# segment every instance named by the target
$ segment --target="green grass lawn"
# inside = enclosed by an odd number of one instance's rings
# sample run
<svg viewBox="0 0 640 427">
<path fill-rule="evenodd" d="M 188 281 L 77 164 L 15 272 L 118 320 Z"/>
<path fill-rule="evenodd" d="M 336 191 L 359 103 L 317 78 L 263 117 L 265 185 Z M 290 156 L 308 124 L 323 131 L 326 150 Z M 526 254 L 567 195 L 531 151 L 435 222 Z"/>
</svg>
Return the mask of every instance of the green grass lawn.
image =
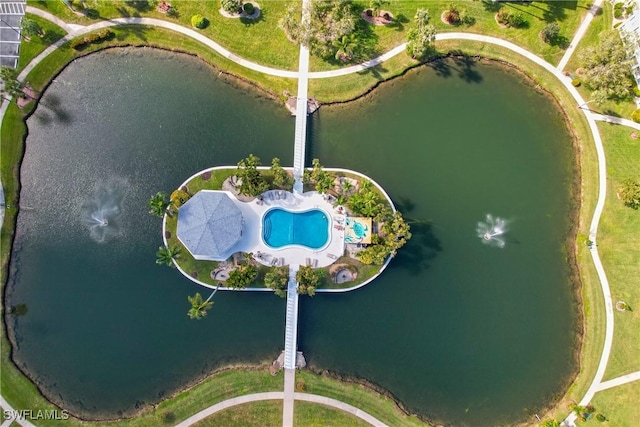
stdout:
<svg viewBox="0 0 640 427">
<path fill-rule="evenodd" d="M 209 26 L 198 31 L 220 44 L 235 54 L 248 60 L 273 67 L 290 70 L 297 70 L 299 47 L 288 41 L 283 31 L 277 27 L 279 18 L 294 0 L 268 0 L 260 2 L 262 14 L 260 18 L 254 21 L 248 21 L 223 17 L 219 12 L 220 1 L 199 1 L 175 0 L 170 2 L 178 12 L 178 18 L 172 18 L 157 11 L 155 7 L 134 7 L 130 5 L 134 2 L 120 1 L 89 0 L 85 2 L 86 9 L 96 11 L 97 15 L 94 19 L 73 14 L 61 1 L 30 1 L 30 5 L 53 13 L 68 22 L 89 25 L 103 20 L 126 17 L 149 17 L 174 22 L 188 28 L 192 28 L 190 20 L 194 14 L 200 14 L 209 20 Z M 75 7 L 79 12 L 83 10 L 76 0 Z"/>
<path fill-rule="evenodd" d="M 578 421 L 577 425 L 583 426 L 596 425 L 602 425 L 620 427 L 636 427 L 640 418 L 640 405 L 637 404 L 640 402 L 640 380 L 620 386 L 596 393 L 592 402 L 596 412 L 604 415 L 607 419 L 607 423 L 599 423 L 594 420 L 584 422 Z"/>
<path fill-rule="evenodd" d="M 614 336 L 612 352 L 604 379 L 611 379 L 640 369 L 640 289 L 637 284 L 640 273 L 640 246 L 638 236 L 640 228 L 640 211 L 625 207 L 617 196 L 617 192 L 625 179 L 632 178 L 636 181 L 640 181 L 640 141 L 631 137 L 633 129 L 613 124 L 599 123 L 598 126 L 603 138 L 607 160 L 607 199 L 598 234 L 598 250 L 610 283 L 613 302 L 623 300 L 630 304 L 634 311 L 617 312 L 614 308 Z"/>
<path fill-rule="evenodd" d="M 396 403 L 390 398 L 378 393 L 374 392 L 369 388 L 359 384 L 344 382 L 340 382 L 325 376 L 320 376 L 305 370 L 296 373 L 296 389 L 298 391 L 330 397 L 362 409 L 379 420 L 391 426 L 422 426 L 429 425 L 424 423 L 416 417 L 408 415 L 399 409 Z"/>
<path fill-rule="evenodd" d="M 25 67 L 32 58 L 34 58 L 48 47 L 66 35 L 66 32 L 61 28 L 47 20 L 31 14 L 26 14 L 26 18 L 27 18 L 36 22 L 42 27 L 45 33 L 42 37 L 34 36 L 28 42 L 24 41 L 21 43 L 20 50 L 20 56 L 17 69 L 19 72 Z"/>
</svg>

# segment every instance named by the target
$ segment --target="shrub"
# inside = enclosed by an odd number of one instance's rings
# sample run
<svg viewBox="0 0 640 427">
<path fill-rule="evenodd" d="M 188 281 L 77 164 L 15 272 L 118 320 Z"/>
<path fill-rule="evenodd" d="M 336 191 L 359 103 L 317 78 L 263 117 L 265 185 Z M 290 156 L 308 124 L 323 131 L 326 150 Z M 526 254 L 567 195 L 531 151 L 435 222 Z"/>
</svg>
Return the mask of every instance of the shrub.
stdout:
<svg viewBox="0 0 640 427">
<path fill-rule="evenodd" d="M 205 28 L 208 24 L 208 20 L 203 16 L 199 14 L 198 14 L 191 16 L 191 22 L 192 26 L 196 28 L 201 29 Z"/>
<path fill-rule="evenodd" d="M 633 95 L 637 97 L 640 97 L 640 88 L 636 85 L 634 85 L 632 89 Z"/>
<path fill-rule="evenodd" d="M 639 123 L 640 123 L 640 109 L 636 109 L 632 114 L 631 117 L 634 122 Z"/>
<path fill-rule="evenodd" d="M 541 30 L 540 35 L 544 42 L 549 43 L 553 42 L 557 39 L 559 35 L 560 29 L 559 24 L 555 23 L 548 24 Z"/>
<path fill-rule="evenodd" d="M 473 25 L 475 22 L 475 18 L 469 15 L 468 10 L 464 9 L 460 11 L 460 21 L 466 25 Z"/>
<path fill-rule="evenodd" d="M 372 9 L 367 9 L 366 12 L 365 12 L 368 17 L 372 17 L 373 16 L 373 12 Z"/>
<path fill-rule="evenodd" d="M 614 16 L 616 19 L 620 19 L 622 16 L 622 10 L 616 8 L 614 11 Z"/>
<path fill-rule="evenodd" d="M 115 33 L 108 29 L 102 29 L 102 30 L 95 32 L 87 34 L 84 38 L 79 38 L 75 39 L 70 42 L 70 46 L 74 49 L 78 50 L 83 48 L 90 44 L 97 43 L 101 42 L 105 40 L 110 40 L 115 37 Z"/>
<path fill-rule="evenodd" d="M 222 9 L 227 12 L 230 13 L 239 13 L 242 9 L 242 0 L 221 0 Z"/>
<path fill-rule="evenodd" d="M 624 180 L 623 186 L 619 190 L 619 195 L 625 206 L 629 207 L 636 210 L 640 208 L 640 183 L 637 182 L 631 179 Z"/>
<path fill-rule="evenodd" d="M 497 15 L 498 22 L 509 27 L 518 28 L 524 26 L 527 22 L 524 17 L 522 13 L 518 12 L 514 13 L 504 10 L 500 10 Z"/>
<path fill-rule="evenodd" d="M 244 13 L 248 15 L 252 15 L 254 13 L 255 9 L 254 5 L 251 3 L 244 3 L 243 5 L 243 9 Z"/>
<path fill-rule="evenodd" d="M 453 25 L 457 25 L 461 23 L 461 20 L 460 13 L 455 5 L 451 4 L 450 4 L 447 9 L 445 15 L 445 20 L 449 23 Z"/>
<path fill-rule="evenodd" d="M 581 84 L 581 79 L 579 78 L 574 78 L 572 81 L 572 85 L 575 87 L 579 87 Z"/>
<path fill-rule="evenodd" d="M 42 34 L 42 28 L 36 21 L 26 18 L 24 18 L 22 22 L 22 34 L 27 37 L 38 36 Z"/>
</svg>

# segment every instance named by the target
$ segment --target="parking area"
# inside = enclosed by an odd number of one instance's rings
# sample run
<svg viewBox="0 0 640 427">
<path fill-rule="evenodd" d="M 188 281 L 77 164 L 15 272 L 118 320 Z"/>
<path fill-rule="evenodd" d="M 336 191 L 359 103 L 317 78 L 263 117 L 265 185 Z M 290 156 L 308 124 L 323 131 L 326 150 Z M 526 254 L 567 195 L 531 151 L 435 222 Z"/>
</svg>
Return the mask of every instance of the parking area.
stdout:
<svg viewBox="0 0 640 427">
<path fill-rule="evenodd" d="M 22 38 L 20 32 L 22 20 L 25 12 L 26 4 L 26 0 L 19 1 L 13 0 L 0 0 L 0 65 L 16 68 L 18 63 L 20 43 Z"/>
</svg>

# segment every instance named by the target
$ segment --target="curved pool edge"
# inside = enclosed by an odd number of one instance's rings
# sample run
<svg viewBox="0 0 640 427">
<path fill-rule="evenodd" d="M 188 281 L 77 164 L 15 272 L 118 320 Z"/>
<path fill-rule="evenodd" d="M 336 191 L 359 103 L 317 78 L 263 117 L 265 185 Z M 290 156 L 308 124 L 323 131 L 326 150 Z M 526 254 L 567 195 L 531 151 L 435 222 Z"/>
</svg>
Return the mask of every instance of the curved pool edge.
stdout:
<svg viewBox="0 0 640 427">
<path fill-rule="evenodd" d="M 389 265 L 393 257 L 389 256 L 376 274 L 362 283 L 348 288 L 335 289 L 325 288 L 320 288 L 316 289 L 316 293 L 341 293 L 353 291 L 361 288 L 369 284 L 379 277 Z M 359 172 L 348 169 L 340 168 L 322 168 L 326 171 L 333 172 L 341 172 L 355 175 L 368 180 L 379 190 L 389 203 L 393 212 L 398 212 L 392 200 L 383 187 L 370 177 Z M 216 166 L 201 170 L 193 174 L 177 187 L 178 188 L 185 186 L 192 180 L 204 173 L 217 170 L 234 169 L 238 167 L 231 165 L 229 166 Z M 197 279 L 186 273 L 174 259 L 172 261 L 174 267 L 185 277 L 189 280 L 197 284 L 212 290 L 216 288 L 216 286 L 205 283 Z M 262 288 L 250 287 L 239 289 L 234 289 L 226 287 L 219 287 L 218 290 L 223 291 L 262 292 L 273 292 L 272 288 Z M 162 224 L 162 237 L 164 246 L 168 245 L 166 237 L 166 227 L 167 213 L 164 214 Z M 266 166 L 259 166 L 258 169 L 263 170 L 271 169 Z M 293 171 L 293 167 L 282 167 L 288 171 Z M 305 168 L 305 170 L 311 170 L 311 168 Z"/>
</svg>

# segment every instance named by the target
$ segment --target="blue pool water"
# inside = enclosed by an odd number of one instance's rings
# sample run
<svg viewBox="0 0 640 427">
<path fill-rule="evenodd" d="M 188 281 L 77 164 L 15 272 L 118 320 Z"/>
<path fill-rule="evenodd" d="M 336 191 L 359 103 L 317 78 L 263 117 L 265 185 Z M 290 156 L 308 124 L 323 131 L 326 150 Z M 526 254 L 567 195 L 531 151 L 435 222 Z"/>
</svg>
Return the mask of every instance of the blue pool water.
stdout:
<svg viewBox="0 0 640 427">
<path fill-rule="evenodd" d="M 313 249 L 317 249 L 323 247 L 327 242 L 329 237 L 328 232 L 328 219 L 326 215 L 323 211 L 316 209 L 303 212 L 292 212 L 279 208 L 275 208 L 268 211 L 263 218 L 263 238 L 266 244 L 273 248 L 278 248 L 289 245 L 301 245 Z"/>
</svg>

